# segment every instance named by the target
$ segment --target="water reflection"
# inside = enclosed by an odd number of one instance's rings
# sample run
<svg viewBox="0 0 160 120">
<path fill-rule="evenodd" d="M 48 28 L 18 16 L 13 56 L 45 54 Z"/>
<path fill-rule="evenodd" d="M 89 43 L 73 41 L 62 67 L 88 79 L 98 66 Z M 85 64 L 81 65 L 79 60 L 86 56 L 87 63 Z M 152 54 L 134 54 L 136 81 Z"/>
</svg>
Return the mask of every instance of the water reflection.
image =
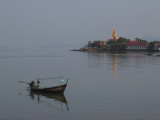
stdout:
<svg viewBox="0 0 160 120">
<path fill-rule="evenodd" d="M 96 53 L 94 52 L 90 53 L 92 52 L 88 53 L 89 64 L 93 64 L 91 65 L 97 67 L 95 68 L 101 67 L 99 68 L 103 67 L 107 69 L 109 69 L 113 71 L 113 77 L 116 77 L 117 76 L 118 62 L 118 57 L 119 57 L 117 53 L 112 53 L 102 52 Z"/>
<path fill-rule="evenodd" d="M 135 69 L 136 69 L 136 73 L 139 69 L 141 71 L 145 69 L 150 69 L 154 70 L 158 68 L 159 69 L 158 63 L 159 64 L 160 64 L 158 54 L 160 53 L 155 53 L 152 55 L 148 55 L 148 53 L 144 51 L 129 51 L 115 52 L 111 52 L 107 51 L 109 52 L 91 52 L 86 54 L 88 58 L 88 64 L 90 68 L 93 67 L 97 69 L 103 69 L 103 70 L 111 72 L 112 70 L 112 75 L 115 79 L 117 76 L 117 75 L 121 75 L 119 73 L 123 74 L 124 73 L 120 70 L 126 71 L 130 70 L 131 71 Z M 155 69 L 152 69 L 153 68 Z"/>
<path fill-rule="evenodd" d="M 113 56 L 113 76 L 116 77 L 117 71 L 117 54 L 113 54 L 112 58 Z"/>
<path fill-rule="evenodd" d="M 49 99 L 47 100 L 52 99 L 55 101 L 53 102 L 60 103 L 61 104 L 61 108 L 59 108 L 63 111 L 65 109 L 68 111 L 69 111 L 69 108 L 68 103 L 65 96 L 63 95 L 65 94 L 54 94 L 44 93 L 40 93 L 32 92 L 32 90 L 29 94 L 29 96 L 30 96 L 32 100 L 37 101 L 39 103 L 48 102 L 46 100 Z M 43 97 L 47 98 L 44 100 L 46 101 L 40 99 L 43 99 Z M 52 105 L 52 103 L 48 103 L 51 105 Z M 65 105 L 65 108 L 64 107 Z"/>
</svg>

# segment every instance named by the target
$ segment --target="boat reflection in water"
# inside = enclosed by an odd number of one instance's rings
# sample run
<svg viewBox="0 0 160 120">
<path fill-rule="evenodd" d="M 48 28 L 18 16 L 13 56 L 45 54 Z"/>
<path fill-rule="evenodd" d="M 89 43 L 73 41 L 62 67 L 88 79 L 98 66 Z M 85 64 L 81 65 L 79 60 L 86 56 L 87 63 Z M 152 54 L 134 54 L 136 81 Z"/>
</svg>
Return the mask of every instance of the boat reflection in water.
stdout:
<svg viewBox="0 0 160 120">
<path fill-rule="evenodd" d="M 61 105 L 61 109 L 65 109 L 63 107 L 65 106 L 67 111 L 69 111 L 68 103 L 65 96 L 63 95 L 65 94 L 60 94 L 46 93 L 41 93 L 37 92 L 39 93 L 31 91 L 30 92 L 29 96 L 34 100 L 37 100 L 38 103 L 46 102 L 46 100 L 44 101 L 40 99 L 43 99 L 45 96 L 45 98 L 49 100 L 49 99 L 53 99 L 54 101 L 54 102 L 62 104 Z M 52 105 L 51 103 L 50 105 Z"/>
</svg>

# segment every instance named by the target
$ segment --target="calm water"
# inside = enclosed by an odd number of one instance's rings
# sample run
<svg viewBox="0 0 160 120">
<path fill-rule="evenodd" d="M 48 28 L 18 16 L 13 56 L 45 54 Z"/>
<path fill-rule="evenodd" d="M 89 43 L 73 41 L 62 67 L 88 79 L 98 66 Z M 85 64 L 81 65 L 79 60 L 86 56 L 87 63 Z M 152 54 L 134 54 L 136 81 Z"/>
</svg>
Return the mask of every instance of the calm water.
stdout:
<svg viewBox="0 0 160 120">
<path fill-rule="evenodd" d="M 123 120 L 159 120 L 160 118 L 160 57 L 148 56 L 145 55 L 141 52 L 113 53 L 98 53 L 76 52 L 69 51 L 69 49 L 57 49 L 49 48 L 40 49 L 25 49 L 20 50 L 12 49 L 9 50 L 1 49 L 0 54 L 0 74 L 1 78 L 0 91 L 1 98 L 0 101 L 0 119 L 3 120 L 45 120 L 55 119 L 58 120 Z M 38 76 L 49 77 L 61 76 L 62 75 L 69 78 L 68 86 L 63 96 L 52 95 L 48 96 L 44 94 L 34 94 L 26 90 L 27 85 L 18 83 L 18 80 L 28 81 L 28 82 L 34 79 Z"/>
</svg>

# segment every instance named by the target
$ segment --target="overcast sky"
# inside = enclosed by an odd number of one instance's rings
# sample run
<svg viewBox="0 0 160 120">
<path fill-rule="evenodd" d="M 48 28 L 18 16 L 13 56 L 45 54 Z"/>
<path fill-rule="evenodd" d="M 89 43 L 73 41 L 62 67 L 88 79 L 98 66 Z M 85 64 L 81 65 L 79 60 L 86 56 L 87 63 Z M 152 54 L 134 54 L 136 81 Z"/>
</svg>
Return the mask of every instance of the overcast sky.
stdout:
<svg viewBox="0 0 160 120">
<path fill-rule="evenodd" d="M 76 45 L 80 47 L 84 45 L 89 41 L 100 40 L 104 40 L 108 39 L 112 37 L 112 32 L 113 28 L 116 28 L 118 37 L 122 36 L 131 39 L 138 37 L 144 39 L 151 40 L 160 40 L 160 0 L 0 0 L 0 46 L 23 47 L 42 46 L 46 46 L 51 45 L 51 46 L 63 44 L 64 45 Z"/>
</svg>

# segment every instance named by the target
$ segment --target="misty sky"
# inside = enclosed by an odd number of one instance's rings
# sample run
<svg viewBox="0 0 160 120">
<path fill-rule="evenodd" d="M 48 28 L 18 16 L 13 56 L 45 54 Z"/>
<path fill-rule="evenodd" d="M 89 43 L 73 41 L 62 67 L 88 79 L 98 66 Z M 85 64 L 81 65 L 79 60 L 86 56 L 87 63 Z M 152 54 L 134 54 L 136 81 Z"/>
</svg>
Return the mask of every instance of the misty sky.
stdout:
<svg viewBox="0 0 160 120">
<path fill-rule="evenodd" d="M 133 39 L 137 37 L 151 41 L 156 40 L 160 40 L 160 0 L 0 0 L 0 46 L 9 47 L 24 47 L 45 46 L 68 45 L 75 45 L 81 47 L 86 44 L 90 41 L 99 40 L 105 40 L 112 37 L 112 32 L 113 28 L 116 28 L 118 36 L 127 37 L 125 38 Z"/>
</svg>

